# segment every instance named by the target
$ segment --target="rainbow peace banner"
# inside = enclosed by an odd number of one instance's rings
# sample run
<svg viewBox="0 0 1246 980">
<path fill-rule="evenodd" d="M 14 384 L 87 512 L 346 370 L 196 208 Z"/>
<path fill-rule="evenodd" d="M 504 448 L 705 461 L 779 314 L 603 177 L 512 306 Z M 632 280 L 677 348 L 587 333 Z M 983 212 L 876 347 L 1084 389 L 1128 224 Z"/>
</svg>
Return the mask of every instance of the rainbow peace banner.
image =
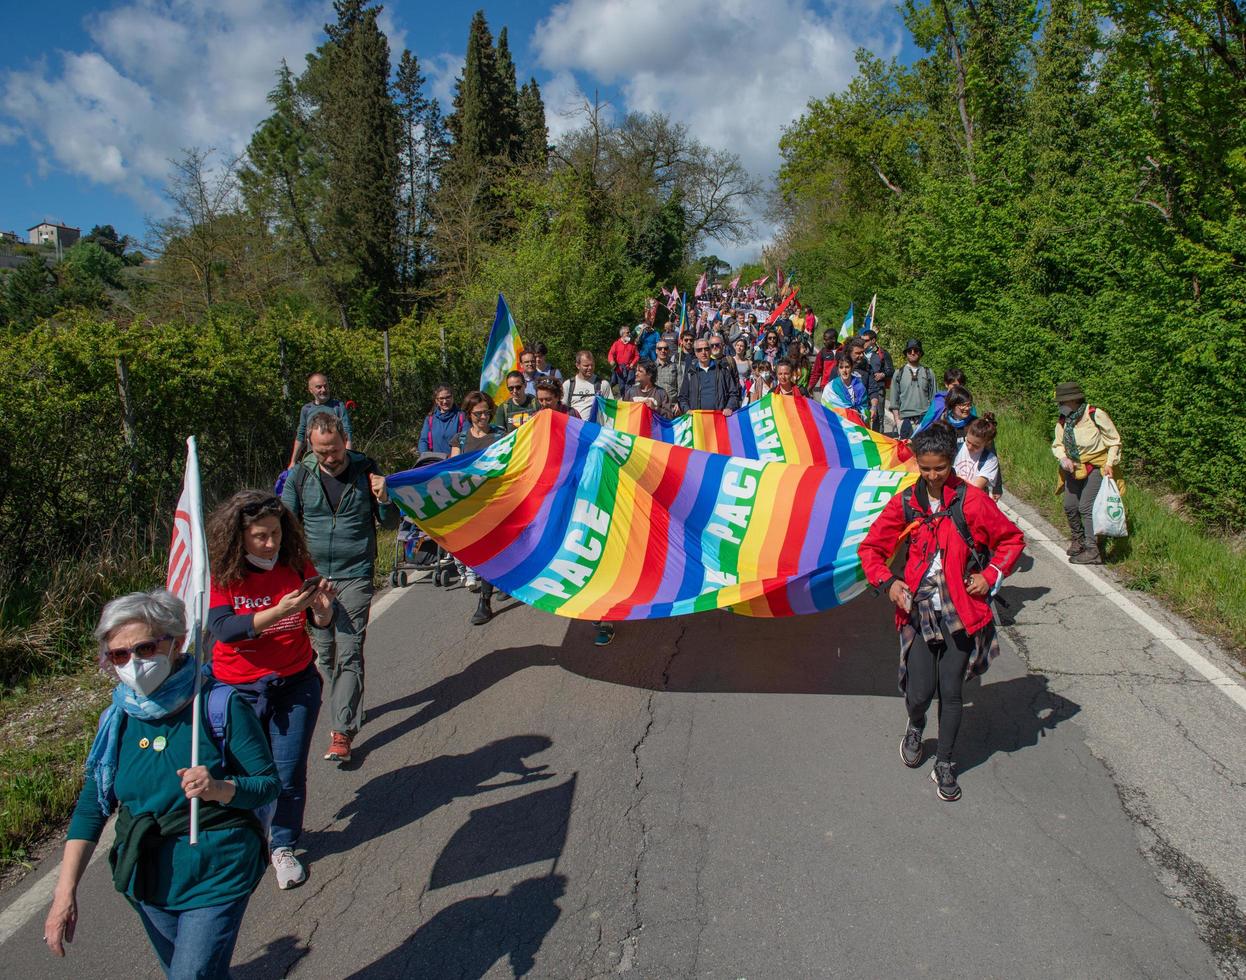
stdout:
<svg viewBox="0 0 1246 980">
<path fill-rule="evenodd" d="M 501 293 L 499 293 L 495 319 L 490 332 L 483 361 L 479 389 L 496 401 L 499 393 L 504 387 L 506 375 L 519 367 L 519 358 L 523 348 L 516 325 Z"/>
<path fill-rule="evenodd" d="M 778 616 L 817 612 L 846 602 L 867 587 L 855 549 L 888 499 L 916 481 L 917 474 L 883 469 L 854 469 L 751 459 L 692 449 L 623 432 L 547 410 L 487 449 L 388 477 L 389 492 L 405 515 L 483 578 L 531 606 L 566 617 L 594 620 L 653 619 L 725 607 L 752 616 Z"/>
<path fill-rule="evenodd" d="M 717 411 L 692 411 L 673 420 L 662 418 L 645 405 L 598 398 L 596 419 L 607 428 L 677 445 L 749 459 L 857 469 L 917 470 L 908 446 L 848 418 L 844 412 L 823 405 L 814 399 L 769 394 L 728 417 Z"/>
</svg>

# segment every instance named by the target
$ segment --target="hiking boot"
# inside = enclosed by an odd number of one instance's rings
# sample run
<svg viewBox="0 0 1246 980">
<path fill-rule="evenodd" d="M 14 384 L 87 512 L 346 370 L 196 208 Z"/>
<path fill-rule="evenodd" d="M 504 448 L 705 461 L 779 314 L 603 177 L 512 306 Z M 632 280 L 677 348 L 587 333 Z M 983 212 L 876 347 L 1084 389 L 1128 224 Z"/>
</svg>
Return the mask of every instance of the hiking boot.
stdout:
<svg viewBox="0 0 1246 980">
<path fill-rule="evenodd" d="M 1084 542 L 1079 539 L 1073 539 L 1066 548 L 1066 555 L 1070 557 L 1070 558 L 1082 552 L 1085 548 Z"/>
<path fill-rule="evenodd" d="M 278 847 L 271 852 L 271 862 L 276 874 L 278 889 L 283 890 L 292 889 L 304 883 L 306 879 L 306 872 L 304 868 L 294 855 L 292 848 L 288 847 Z"/>
<path fill-rule="evenodd" d="M 955 777 L 954 764 L 950 762 L 936 762 L 930 773 L 931 780 L 936 783 L 937 794 L 941 800 L 948 802 L 957 801 L 961 796 L 961 790 Z"/>
<path fill-rule="evenodd" d="M 1070 564 L 1089 565 L 1102 565 L 1102 555 L 1096 546 L 1085 546 L 1082 551 L 1070 557 Z"/>
<path fill-rule="evenodd" d="M 331 733 L 331 739 L 329 748 L 323 758 L 328 761 L 347 762 L 351 760 L 351 736 L 345 733 L 335 731 Z"/>
<path fill-rule="evenodd" d="M 900 744 L 900 753 L 903 764 L 910 768 L 917 768 L 923 760 L 924 750 L 922 737 L 923 729 L 914 727 L 910 722 Z"/>
<path fill-rule="evenodd" d="M 471 625 L 476 626 L 483 625 L 490 621 L 493 617 L 490 600 L 488 597 L 481 595 L 477 609 L 471 617 L 469 621 Z"/>
<path fill-rule="evenodd" d="M 613 640 L 615 631 L 613 624 L 603 622 L 597 624 L 597 631 L 594 638 L 594 645 L 598 647 L 603 647 L 609 644 Z"/>
</svg>

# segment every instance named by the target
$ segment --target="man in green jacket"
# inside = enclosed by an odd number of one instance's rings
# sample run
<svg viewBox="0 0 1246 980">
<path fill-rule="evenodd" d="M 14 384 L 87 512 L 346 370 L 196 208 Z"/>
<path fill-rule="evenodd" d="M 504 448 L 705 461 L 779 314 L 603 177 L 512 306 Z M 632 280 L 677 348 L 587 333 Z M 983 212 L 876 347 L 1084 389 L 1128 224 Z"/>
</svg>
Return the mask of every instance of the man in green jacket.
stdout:
<svg viewBox="0 0 1246 980">
<path fill-rule="evenodd" d="M 364 681 L 364 644 L 373 590 L 373 568 L 377 552 L 376 523 L 393 530 L 399 524 L 399 510 L 390 502 L 383 477 L 373 459 L 346 448 L 346 434 L 340 418 L 328 412 L 313 415 L 307 426 L 311 453 L 304 457 L 289 475 L 282 490 L 282 500 L 302 522 L 315 571 L 331 580 L 336 590 L 335 620 L 328 628 L 311 628 L 311 640 L 322 672 L 330 684 L 331 742 L 324 759 L 342 762 L 350 761 L 352 740 L 358 732 Z"/>
</svg>

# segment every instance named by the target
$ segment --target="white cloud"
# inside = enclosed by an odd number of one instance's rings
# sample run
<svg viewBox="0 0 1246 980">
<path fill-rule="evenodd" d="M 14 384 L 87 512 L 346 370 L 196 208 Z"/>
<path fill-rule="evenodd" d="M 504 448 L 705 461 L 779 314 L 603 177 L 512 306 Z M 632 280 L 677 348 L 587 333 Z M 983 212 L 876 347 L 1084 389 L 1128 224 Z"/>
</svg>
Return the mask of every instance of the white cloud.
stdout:
<svg viewBox="0 0 1246 980">
<path fill-rule="evenodd" d="M 428 92 L 440 103 L 443 113 L 447 114 L 451 111 L 455 84 L 464 67 L 465 59 L 463 55 L 442 52 L 430 58 L 421 60 L 421 71 L 425 76 L 429 87 Z"/>
<path fill-rule="evenodd" d="M 542 100 L 545 106 L 546 122 L 550 140 L 556 142 L 565 134 L 585 124 L 587 106 L 592 105 L 592 98 L 587 95 L 572 72 L 563 70 L 555 73 L 541 88 Z M 601 115 L 608 120 L 616 116 L 613 106 L 603 102 Z"/>
<path fill-rule="evenodd" d="M 326 1 L 311 8 L 294 0 L 216 0 L 211 5 L 191 0 L 130 0 L 86 20 L 92 51 L 63 52 L 0 76 L 6 120 L 1 131 L 19 130 L 38 155 L 41 175 L 56 167 L 123 192 L 145 207 L 158 208 L 158 192 L 169 170 L 169 161 L 190 146 L 215 147 L 225 155 L 243 150 L 254 127 L 270 111 L 265 98 L 275 83 L 275 71 L 284 57 L 296 71 L 317 42 L 330 9 Z"/>
<path fill-rule="evenodd" d="M 693 135 L 709 146 L 734 151 L 753 174 L 766 182 L 779 166 L 778 141 L 783 127 L 799 117 L 808 101 L 844 87 L 855 72 L 854 52 L 861 45 L 887 57 L 899 52 L 901 26 L 885 0 L 815 6 L 803 0 L 563 0 L 536 27 L 531 42 L 541 64 L 558 78 L 580 72 L 621 89 L 626 111 L 663 112 L 686 124 Z M 760 240 L 746 245 L 720 248 L 718 254 L 738 260 L 755 257 L 768 234 L 759 224 Z"/>
</svg>

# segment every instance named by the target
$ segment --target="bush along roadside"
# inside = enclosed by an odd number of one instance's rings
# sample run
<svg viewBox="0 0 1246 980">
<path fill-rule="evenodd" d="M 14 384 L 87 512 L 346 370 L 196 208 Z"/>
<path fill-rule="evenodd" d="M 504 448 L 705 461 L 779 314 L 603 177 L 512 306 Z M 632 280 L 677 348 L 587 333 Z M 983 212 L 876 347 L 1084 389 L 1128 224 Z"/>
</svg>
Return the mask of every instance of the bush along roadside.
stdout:
<svg viewBox="0 0 1246 980">
<path fill-rule="evenodd" d="M 1239 661 L 1246 665 L 1246 578 L 1246 541 L 1199 527 L 1171 495 L 1136 476 L 1129 455 L 1129 443 L 1138 441 L 1125 432 L 1126 449 L 1122 468 L 1129 537 L 1108 540 L 1104 560 L 1127 587 L 1152 594 L 1204 631 L 1228 645 Z M 1068 527 L 1056 489 L 1058 471 L 1050 448 L 1055 418 L 1055 406 L 991 403 L 987 405 L 996 413 L 1000 428 L 996 446 L 1003 465 L 1007 489 L 1036 508 L 1062 532 Z"/>
</svg>

